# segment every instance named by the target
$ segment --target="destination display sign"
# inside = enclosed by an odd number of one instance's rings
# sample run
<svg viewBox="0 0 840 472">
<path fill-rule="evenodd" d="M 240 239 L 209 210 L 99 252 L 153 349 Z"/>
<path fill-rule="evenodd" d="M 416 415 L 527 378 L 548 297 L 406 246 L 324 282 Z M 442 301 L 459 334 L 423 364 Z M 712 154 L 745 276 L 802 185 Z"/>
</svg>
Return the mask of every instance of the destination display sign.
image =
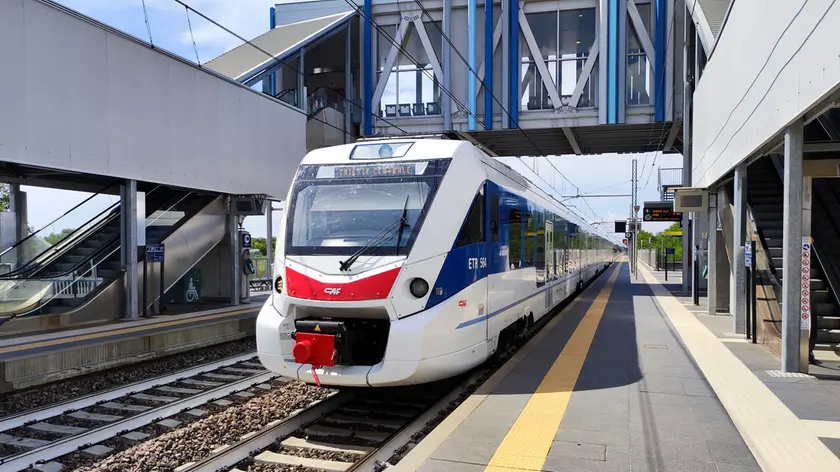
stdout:
<svg viewBox="0 0 840 472">
<path fill-rule="evenodd" d="M 673 211 L 673 204 L 670 202 L 645 202 L 643 210 L 643 220 L 651 222 L 673 222 L 682 220 L 682 213 Z"/>
<path fill-rule="evenodd" d="M 411 176 L 415 175 L 415 164 L 393 164 L 391 165 L 373 165 L 351 166 L 344 166 L 336 167 L 334 176 L 337 178 L 374 177 L 405 176 Z"/>
</svg>

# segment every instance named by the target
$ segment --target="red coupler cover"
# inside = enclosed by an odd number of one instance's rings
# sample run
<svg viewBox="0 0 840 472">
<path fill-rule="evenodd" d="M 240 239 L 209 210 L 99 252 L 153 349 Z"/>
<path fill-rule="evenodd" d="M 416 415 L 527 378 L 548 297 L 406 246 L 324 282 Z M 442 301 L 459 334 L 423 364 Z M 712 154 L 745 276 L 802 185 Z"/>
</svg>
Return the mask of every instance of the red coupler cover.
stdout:
<svg viewBox="0 0 840 472">
<path fill-rule="evenodd" d="M 298 332 L 296 335 L 296 343 L 293 348 L 293 354 L 296 362 L 302 364 L 311 364 L 315 366 L 334 366 L 333 356 L 335 343 L 334 342 L 335 336 L 327 334 L 305 333 Z"/>
</svg>

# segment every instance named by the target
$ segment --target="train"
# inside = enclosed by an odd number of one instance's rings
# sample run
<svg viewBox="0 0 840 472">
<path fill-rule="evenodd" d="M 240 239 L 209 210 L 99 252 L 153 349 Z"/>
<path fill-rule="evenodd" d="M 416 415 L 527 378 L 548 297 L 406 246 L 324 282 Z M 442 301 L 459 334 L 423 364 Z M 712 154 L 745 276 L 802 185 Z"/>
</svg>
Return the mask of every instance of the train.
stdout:
<svg viewBox="0 0 840 472">
<path fill-rule="evenodd" d="M 258 315 L 255 334 L 261 364 L 281 377 L 332 387 L 385 387 L 424 384 L 456 376 L 474 368 L 511 345 L 540 320 L 610 266 L 624 252 L 622 247 L 520 174 L 471 141 L 439 138 L 375 138 L 313 150 L 303 158 L 292 181 L 276 243 L 271 293 Z"/>
</svg>

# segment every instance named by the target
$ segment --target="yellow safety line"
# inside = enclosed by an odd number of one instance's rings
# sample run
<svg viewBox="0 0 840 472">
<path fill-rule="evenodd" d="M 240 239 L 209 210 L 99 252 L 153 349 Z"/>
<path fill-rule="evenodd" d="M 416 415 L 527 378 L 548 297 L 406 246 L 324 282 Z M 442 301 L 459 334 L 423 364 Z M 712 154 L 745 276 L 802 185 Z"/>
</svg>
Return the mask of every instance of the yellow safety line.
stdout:
<svg viewBox="0 0 840 472">
<path fill-rule="evenodd" d="M 492 472 L 531 470 L 541 471 L 553 441 L 558 430 L 602 316 L 622 264 L 616 266 L 607 282 L 591 305 L 561 352 L 491 459 L 485 471 Z"/>
<path fill-rule="evenodd" d="M 204 316 L 144 325 L 110 331 L 106 331 L 76 336 L 67 337 L 0 348 L 0 354 L 5 353 L 50 346 L 58 344 L 68 343 L 124 334 L 140 331 L 146 331 L 163 327 L 175 326 L 198 321 L 203 321 L 251 312 L 258 311 L 259 307 L 235 311 L 227 312 Z"/>
</svg>

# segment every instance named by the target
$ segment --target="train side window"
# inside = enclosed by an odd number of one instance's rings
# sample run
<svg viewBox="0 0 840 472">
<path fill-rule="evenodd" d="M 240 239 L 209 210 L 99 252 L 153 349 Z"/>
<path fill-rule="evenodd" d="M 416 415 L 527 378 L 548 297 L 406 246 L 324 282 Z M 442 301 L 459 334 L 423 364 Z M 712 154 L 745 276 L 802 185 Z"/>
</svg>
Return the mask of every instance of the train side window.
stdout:
<svg viewBox="0 0 840 472">
<path fill-rule="evenodd" d="M 510 209 L 510 219 L 509 230 L 510 234 L 509 243 L 509 259 L 511 268 L 519 268 L 521 264 L 522 244 L 522 216 L 520 210 Z"/>
<path fill-rule="evenodd" d="M 536 223 L 534 215 L 529 212 L 526 215 L 526 227 L 525 250 L 525 259 L 523 267 L 530 267 L 534 265 L 535 254 L 536 230 Z"/>
<path fill-rule="evenodd" d="M 479 192 L 474 199 L 470 209 L 465 223 L 457 239 L 456 247 L 460 247 L 475 243 L 484 241 L 484 197 L 482 192 Z"/>
<path fill-rule="evenodd" d="M 491 242 L 499 242 L 499 208 L 500 200 L 498 194 L 493 194 L 490 199 L 490 232 Z"/>
</svg>

